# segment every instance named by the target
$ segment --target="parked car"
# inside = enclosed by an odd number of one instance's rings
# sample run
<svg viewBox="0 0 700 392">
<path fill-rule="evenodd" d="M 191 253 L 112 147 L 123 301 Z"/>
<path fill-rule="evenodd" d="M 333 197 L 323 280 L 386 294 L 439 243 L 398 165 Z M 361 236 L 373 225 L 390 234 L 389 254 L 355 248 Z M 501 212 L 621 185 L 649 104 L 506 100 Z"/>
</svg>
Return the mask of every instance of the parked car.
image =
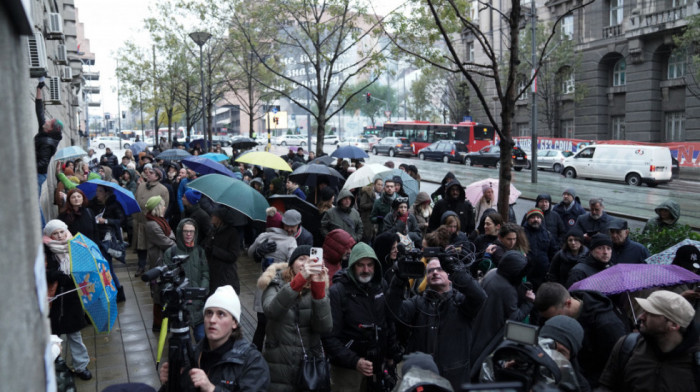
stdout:
<svg viewBox="0 0 700 392">
<path fill-rule="evenodd" d="M 413 150 L 407 138 L 403 137 L 387 137 L 382 139 L 372 147 L 372 151 L 375 155 L 382 154 L 386 154 L 392 157 L 396 155 L 402 155 L 413 156 Z"/>
<path fill-rule="evenodd" d="M 275 144 L 282 146 L 306 146 L 307 142 L 306 137 L 301 135 L 285 135 L 278 137 Z"/>
<path fill-rule="evenodd" d="M 467 147 L 462 141 L 450 140 L 442 140 L 431 144 L 419 151 L 418 155 L 421 160 L 441 160 L 446 163 L 453 162 L 464 163 L 468 152 L 469 152 Z"/>
<path fill-rule="evenodd" d="M 566 178 L 574 178 L 578 177 L 605 180 L 623 181 L 630 185 L 638 186 L 645 183 L 653 187 L 661 183 L 666 183 L 672 181 L 672 156 L 668 147 L 641 145 L 628 145 L 602 144 L 587 146 L 574 155 L 564 160 L 564 169 L 562 173 Z"/>
<path fill-rule="evenodd" d="M 569 151 L 563 151 L 552 149 L 546 149 L 544 150 L 538 150 L 537 155 L 537 159 L 538 169 L 547 170 L 551 170 L 557 173 L 561 173 L 563 167 L 563 163 L 565 159 L 573 155 L 573 152 Z"/>
<path fill-rule="evenodd" d="M 120 138 L 115 136 L 98 136 L 90 142 L 90 146 L 97 146 L 97 148 L 102 149 L 109 148 L 113 150 L 123 149 L 127 149 L 131 146 L 128 140 L 121 140 L 121 148 L 120 145 Z"/>
<path fill-rule="evenodd" d="M 214 145 L 219 144 L 223 147 L 227 147 L 230 146 L 231 141 L 229 135 L 212 135 L 212 141 Z"/>
<path fill-rule="evenodd" d="M 485 167 L 491 166 L 499 168 L 500 164 L 500 145 L 492 145 L 483 148 L 477 152 L 471 152 L 466 155 L 465 160 L 465 164 L 470 166 L 481 165 Z M 514 145 L 512 153 L 512 157 L 513 169 L 516 171 L 520 171 L 524 168 L 528 167 L 529 164 L 527 158 L 527 154 L 520 148 Z"/>
<path fill-rule="evenodd" d="M 340 146 L 354 146 L 360 148 L 365 151 L 367 152 L 370 150 L 369 143 L 368 139 L 363 137 L 350 137 L 339 143 Z"/>
<path fill-rule="evenodd" d="M 325 135 L 324 138 L 324 144 L 327 144 L 336 145 L 340 143 L 340 140 L 338 136 L 336 135 Z"/>
</svg>

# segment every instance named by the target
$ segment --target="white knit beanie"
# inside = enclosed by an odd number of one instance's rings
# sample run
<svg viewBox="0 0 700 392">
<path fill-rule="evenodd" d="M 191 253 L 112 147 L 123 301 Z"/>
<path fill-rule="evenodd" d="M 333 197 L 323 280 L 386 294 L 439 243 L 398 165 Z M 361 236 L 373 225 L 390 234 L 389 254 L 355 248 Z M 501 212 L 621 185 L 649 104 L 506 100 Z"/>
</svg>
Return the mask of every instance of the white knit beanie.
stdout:
<svg viewBox="0 0 700 392">
<path fill-rule="evenodd" d="M 238 323 L 240 321 L 241 307 L 240 301 L 238 296 L 230 284 L 218 288 L 207 300 L 204 307 L 204 310 L 213 307 L 221 308 L 229 312 Z"/>
<path fill-rule="evenodd" d="M 49 237 L 57 230 L 62 229 L 67 230 L 68 226 L 62 221 L 57 219 L 53 219 L 46 223 L 46 224 L 43 230 L 43 234 L 48 237 Z"/>
</svg>

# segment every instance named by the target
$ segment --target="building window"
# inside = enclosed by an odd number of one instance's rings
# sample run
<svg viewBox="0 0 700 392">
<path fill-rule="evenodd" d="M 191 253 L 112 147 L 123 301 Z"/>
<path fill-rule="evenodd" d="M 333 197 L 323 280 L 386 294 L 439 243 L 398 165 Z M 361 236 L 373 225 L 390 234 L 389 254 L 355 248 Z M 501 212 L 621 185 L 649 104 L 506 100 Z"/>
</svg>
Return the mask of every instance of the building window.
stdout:
<svg viewBox="0 0 700 392">
<path fill-rule="evenodd" d="M 678 112 L 667 112 L 665 116 L 666 118 L 666 142 L 677 141 L 684 141 L 685 137 L 684 127 L 685 125 L 685 114 L 682 110 Z"/>
<path fill-rule="evenodd" d="M 473 62 L 474 60 L 474 43 L 472 40 L 471 42 L 467 42 L 466 47 L 467 62 Z"/>
<path fill-rule="evenodd" d="M 575 82 L 574 73 L 571 69 L 567 69 L 562 72 L 562 83 L 561 88 L 562 94 L 573 94 L 575 91 Z"/>
<path fill-rule="evenodd" d="M 685 77 L 686 54 L 684 50 L 677 49 L 673 51 L 669 57 L 668 62 L 668 66 L 667 77 L 670 81 L 670 79 L 675 79 Z"/>
<path fill-rule="evenodd" d="M 469 17 L 472 22 L 477 23 L 479 18 L 479 3 L 478 1 L 474 1 L 469 4 L 470 9 L 469 10 Z"/>
<path fill-rule="evenodd" d="M 572 120 L 562 120 L 561 123 L 561 134 L 563 138 L 574 138 L 574 121 Z"/>
<path fill-rule="evenodd" d="M 574 30 L 574 19 L 573 15 L 567 15 L 562 19 L 561 24 L 561 32 L 562 38 L 571 39 L 573 38 Z"/>
<path fill-rule="evenodd" d="M 672 0 L 672 8 L 680 7 L 683 6 L 687 5 L 687 0 Z"/>
<path fill-rule="evenodd" d="M 517 127 L 518 136 L 531 136 L 530 127 L 530 123 L 519 123 L 518 122 Z"/>
<path fill-rule="evenodd" d="M 610 0 L 610 26 L 616 26 L 622 24 L 623 18 L 624 0 Z"/>
<path fill-rule="evenodd" d="M 528 98 L 528 88 L 526 88 L 526 82 L 523 80 L 519 82 L 518 88 L 522 93 L 519 98 L 519 100 L 527 100 Z"/>
<path fill-rule="evenodd" d="M 626 140 L 625 131 L 625 116 L 612 116 L 611 119 L 611 138 L 614 140 Z"/>
<path fill-rule="evenodd" d="M 624 58 L 622 58 L 614 65 L 613 72 L 613 86 L 624 86 L 626 83 L 626 62 Z"/>
</svg>

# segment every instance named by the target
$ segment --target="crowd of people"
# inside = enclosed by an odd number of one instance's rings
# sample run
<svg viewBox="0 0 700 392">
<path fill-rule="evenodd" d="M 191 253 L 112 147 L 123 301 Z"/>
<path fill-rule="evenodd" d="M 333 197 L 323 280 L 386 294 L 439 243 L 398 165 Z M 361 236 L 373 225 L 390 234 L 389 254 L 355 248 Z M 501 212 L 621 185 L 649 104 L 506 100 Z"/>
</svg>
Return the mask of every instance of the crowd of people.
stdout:
<svg viewBox="0 0 700 392">
<path fill-rule="evenodd" d="M 473 206 L 456 176 L 448 172 L 435 194 L 419 192 L 411 203 L 401 177 L 377 178 L 365 187 L 344 190 L 341 183 L 322 178 L 315 183 L 301 184 L 274 170 L 235 162 L 234 157 L 224 163 L 265 198 L 284 193 L 309 202 L 319 209 L 320 222 L 309 222 L 299 210 L 268 208 L 266 227 L 256 227 L 229 208 L 186 186 L 200 174 L 178 162 L 160 160 L 155 152 L 127 153 L 119 159 L 108 149 L 98 160 L 95 154 L 55 165 L 58 186 L 53 194 L 60 213 L 43 227 L 47 277 L 52 296 L 71 289 L 67 242 L 78 231 L 98 244 L 109 265 L 123 257 L 112 244 L 127 246 L 138 254 L 137 277 L 152 267 L 173 264 L 179 255 L 189 256 L 182 268 L 191 286 L 206 289 L 209 298 L 188 303 L 197 361 L 182 379 L 171 380 L 167 362 L 159 372 L 162 383 L 185 382 L 203 390 L 298 391 L 304 357 L 330 359 L 330 391 L 379 391 L 394 388 L 397 364 L 403 364 L 401 374 L 428 372 L 422 379 L 439 390 L 461 390 L 464 383 L 484 381 L 484 367 L 492 369 L 497 380 L 518 379 L 528 372 L 533 383 L 541 371 L 518 371 L 516 359 L 503 360 L 505 330 L 508 320 L 541 325 L 540 338 L 550 340 L 552 359 L 568 364 L 569 384 L 559 383 L 560 390 L 698 390 L 698 363 L 693 361 L 700 349 L 694 306 L 685 298 L 670 291 L 658 291 L 636 301 L 642 310 L 639 327 L 621 313 L 620 299 L 592 291 L 568 290 L 573 284 L 619 263 L 644 263 L 650 251 L 630 239 L 627 221 L 607 215 L 603 199 L 591 199 L 586 212 L 572 187 L 564 190 L 557 205 L 549 194 L 540 194 L 519 225 L 512 210 L 506 217 L 496 211 L 493 185 L 484 185 L 481 200 Z M 67 335 L 76 376 L 90 380 L 87 351 L 79 335 L 86 322 L 77 292 L 61 295 L 50 309 L 52 332 Z M 256 294 L 257 328 L 252 342 L 246 342 L 241 331 L 240 285 L 237 266 L 243 251 L 262 267 Z M 680 209 L 675 201 L 661 203 L 643 230 L 651 231 L 679 224 Z M 115 196 L 115 186 L 131 190 L 142 211 L 127 215 Z M 162 303 L 157 283 L 151 280 L 154 332 L 161 331 Z M 316 159 L 301 148 L 284 156 L 294 168 Z M 113 185 L 100 185 L 91 201 L 77 185 L 97 178 Z M 363 162 L 339 159 L 335 167 L 347 179 Z M 53 152 L 37 140 L 37 164 Z M 396 390 L 419 390 L 406 379 L 397 381 Z M 417 168 L 404 165 L 398 167 L 420 182 Z M 40 124 L 40 136 L 59 125 Z M 119 302 L 126 300 L 115 274 Z"/>
</svg>

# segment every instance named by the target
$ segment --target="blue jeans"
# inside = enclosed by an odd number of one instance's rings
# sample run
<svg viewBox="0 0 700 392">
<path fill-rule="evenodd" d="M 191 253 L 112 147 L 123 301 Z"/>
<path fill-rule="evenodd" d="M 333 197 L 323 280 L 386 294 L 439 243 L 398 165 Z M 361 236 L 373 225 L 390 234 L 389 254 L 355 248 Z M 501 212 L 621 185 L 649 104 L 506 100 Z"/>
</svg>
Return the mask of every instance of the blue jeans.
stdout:
<svg viewBox="0 0 700 392">
<path fill-rule="evenodd" d="M 40 202 L 41 190 L 42 186 L 45 181 L 46 181 L 47 175 L 48 174 L 43 174 L 37 173 L 38 193 L 38 199 Z M 46 223 L 40 203 L 39 204 L 39 208 L 41 220 L 41 225 L 42 229 L 44 228 Z"/>
<path fill-rule="evenodd" d="M 82 340 L 81 331 L 72 333 L 66 334 L 66 341 L 71 354 L 73 368 L 77 373 L 85 369 L 89 363 L 89 355 L 87 349 Z"/>
</svg>

